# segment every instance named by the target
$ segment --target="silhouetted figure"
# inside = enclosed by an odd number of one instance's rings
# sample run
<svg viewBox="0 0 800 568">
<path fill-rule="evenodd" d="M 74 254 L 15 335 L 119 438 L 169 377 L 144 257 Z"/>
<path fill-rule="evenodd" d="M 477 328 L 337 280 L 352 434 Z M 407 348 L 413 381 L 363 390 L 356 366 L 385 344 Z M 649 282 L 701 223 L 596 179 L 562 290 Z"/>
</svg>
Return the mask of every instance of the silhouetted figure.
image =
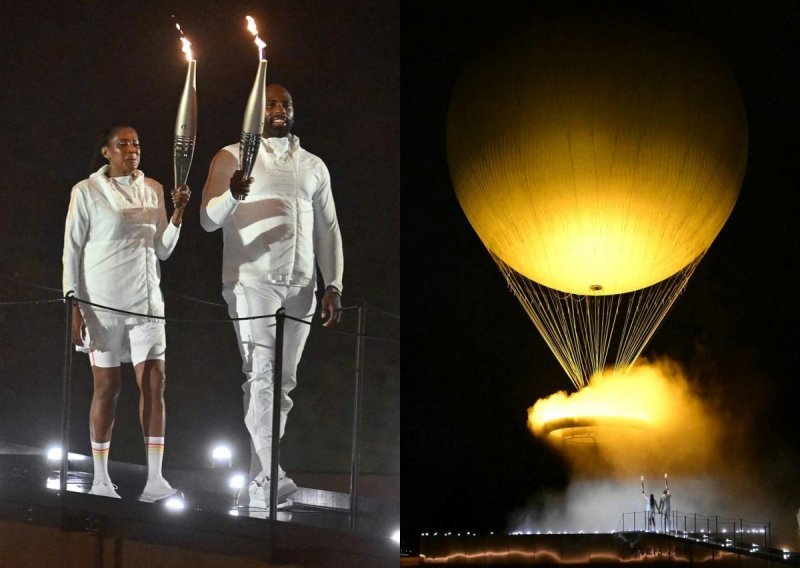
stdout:
<svg viewBox="0 0 800 568">
<path fill-rule="evenodd" d="M 671 494 L 668 489 L 664 489 L 659 501 L 659 509 L 663 517 L 663 529 L 667 532 L 672 531 L 671 514 Z"/>
<path fill-rule="evenodd" d="M 644 497 L 646 501 L 646 532 L 648 532 L 652 529 L 654 533 L 656 530 L 656 525 L 655 516 L 656 512 L 660 512 L 659 506 L 655 499 L 654 494 L 651 493 L 649 497 L 642 491 Z"/>
</svg>

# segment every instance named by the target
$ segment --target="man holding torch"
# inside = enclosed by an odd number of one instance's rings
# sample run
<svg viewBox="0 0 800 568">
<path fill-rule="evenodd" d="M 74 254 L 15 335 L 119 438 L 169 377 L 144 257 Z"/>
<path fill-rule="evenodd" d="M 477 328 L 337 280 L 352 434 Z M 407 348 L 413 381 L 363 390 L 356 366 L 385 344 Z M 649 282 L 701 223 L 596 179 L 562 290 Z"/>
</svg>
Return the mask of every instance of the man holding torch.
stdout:
<svg viewBox="0 0 800 568">
<path fill-rule="evenodd" d="M 659 508 L 663 517 L 663 527 L 666 533 L 672 531 L 671 512 L 671 494 L 669 490 L 667 474 L 665 472 L 664 476 L 665 488 L 660 499 Z"/>
<path fill-rule="evenodd" d="M 298 137 L 291 133 L 294 122 L 294 109 L 291 95 L 285 87 L 275 84 L 266 86 L 264 131 L 260 139 L 251 177 L 241 170 L 239 143 L 224 147 L 213 158 L 203 194 L 200 223 L 207 232 L 223 229 L 223 293 L 232 319 L 274 314 L 283 307 L 287 316 L 311 322 L 316 306 L 317 266 L 326 286 L 321 298 L 321 314 L 325 327 L 340 322 L 343 269 L 342 242 L 327 167 L 321 159 L 302 148 Z M 262 469 L 249 486 L 250 507 L 265 507 L 269 492 L 272 443 L 273 371 L 276 326 L 274 317 L 233 321 L 242 359 L 245 422 Z M 279 436 L 283 437 L 287 415 L 294 404 L 288 394 L 296 385 L 296 371 L 310 329 L 309 325 L 286 319 L 284 335 L 280 428 Z M 295 484 L 280 467 L 277 484 L 278 506 L 289 504 L 288 497 L 297 489 Z"/>
</svg>

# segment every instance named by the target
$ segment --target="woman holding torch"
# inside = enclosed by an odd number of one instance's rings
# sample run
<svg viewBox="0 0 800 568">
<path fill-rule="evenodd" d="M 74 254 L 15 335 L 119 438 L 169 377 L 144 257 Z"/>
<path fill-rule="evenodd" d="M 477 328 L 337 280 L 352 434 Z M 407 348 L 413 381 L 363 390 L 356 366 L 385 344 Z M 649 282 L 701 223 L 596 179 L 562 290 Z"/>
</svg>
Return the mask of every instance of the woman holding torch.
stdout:
<svg viewBox="0 0 800 568">
<path fill-rule="evenodd" d="M 653 492 L 648 496 L 650 497 L 645 496 L 646 502 L 646 517 L 647 527 L 646 532 L 650 532 L 652 530 L 654 533 L 657 530 L 655 518 L 656 513 L 660 513 L 659 505 L 656 501 Z"/>
<path fill-rule="evenodd" d="M 139 411 L 147 457 L 148 479 L 139 501 L 154 502 L 177 493 L 162 476 L 165 419 L 164 400 L 166 347 L 164 321 L 146 316 L 164 317 L 164 305 L 160 287 L 160 261 L 168 259 L 177 244 L 184 210 L 190 198 L 189 186 L 182 185 L 172 191 L 173 213 L 167 220 L 162 185 L 139 171 L 141 148 L 136 130 L 129 126 L 114 126 L 103 135 L 100 153 L 109 162 L 73 187 L 66 221 L 63 258 L 63 288 L 65 295 L 72 290 L 77 299 L 72 310 L 72 340 L 78 349 L 89 353 L 92 369 L 94 388 L 90 411 L 90 430 L 95 479 L 89 494 L 120 498 L 108 475 L 108 457 L 117 401 L 121 388 L 121 362 L 132 362 L 140 395 Z"/>
</svg>

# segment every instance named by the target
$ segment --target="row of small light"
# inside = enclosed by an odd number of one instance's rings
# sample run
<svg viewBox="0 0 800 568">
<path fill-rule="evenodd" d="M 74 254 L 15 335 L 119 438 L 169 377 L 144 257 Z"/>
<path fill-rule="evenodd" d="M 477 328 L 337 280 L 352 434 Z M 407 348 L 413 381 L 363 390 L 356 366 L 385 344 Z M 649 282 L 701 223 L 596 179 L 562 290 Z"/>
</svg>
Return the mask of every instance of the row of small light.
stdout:
<svg viewBox="0 0 800 568">
<path fill-rule="evenodd" d="M 534 534 L 539 535 L 543 534 L 540 530 L 535 533 L 529 532 L 517 532 L 507 533 L 511 536 L 517 536 L 530 535 Z M 544 534 L 550 535 L 557 534 L 585 534 L 584 531 L 578 531 L 578 533 L 565 531 L 559 532 L 548 531 Z M 748 529 L 737 532 L 747 533 L 764 534 L 766 529 Z M 454 533 L 450 531 L 443 532 L 441 536 L 445 537 L 452 536 L 461 537 L 463 533 Z M 789 559 L 793 552 L 787 549 L 782 549 L 783 560 Z M 420 532 L 421 537 L 439 536 L 439 532 Z M 749 552 L 758 552 L 760 548 L 759 544 L 753 543 Z M 726 537 L 724 546 L 731 547 L 734 542 Z M 462 536 L 479 536 L 478 533 L 468 531 Z M 707 533 L 702 536 L 703 541 L 709 538 Z M 599 534 L 599 531 L 594 531 L 594 534 Z M 494 535 L 494 532 L 490 532 L 489 535 Z M 721 531 L 726 533 L 726 528 Z M 701 533 L 706 532 L 702 528 Z M 688 533 L 684 533 L 686 536 Z"/>
<path fill-rule="evenodd" d="M 515 531 L 507 534 L 511 536 L 527 535 L 556 534 L 586 534 L 584 530 L 576 531 L 555 531 L 549 530 L 543 533 L 541 530 L 535 532 L 529 531 Z M 746 534 L 766 534 L 766 529 L 762 528 L 760 529 L 754 529 L 738 530 L 735 532 Z M 439 536 L 439 532 L 421 532 L 419 536 Z M 714 532 L 709 531 L 706 536 L 706 529 L 700 529 L 699 533 L 704 534 L 705 539 Z M 478 533 L 473 533 L 467 530 L 463 536 L 478 536 Z M 442 532 L 442 536 L 453 536 L 455 534 L 452 531 Z M 676 531 L 677 534 L 689 535 L 691 533 L 684 531 Z M 721 533 L 727 533 L 727 529 L 722 528 Z M 455 533 L 456 536 L 462 536 L 462 533 Z M 592 534 L 600 534 L 597 530 Z M 617 532 L 612 530 L 609 533 Z M 493 535 L 494 531 L 488 534 Z"/>
<path fill-rule="evenodd" d="M 581 530 L 576 532 L 574 531 L 547 531 L 543 534 L 542 531 L 531 532 L 533 531 L 517 531 L 505 534 L 511 536 L 523 536 L 547 534 L 547 535 L 560 534 L 566 535 L 569 534 L 588 534 Z M 419 534 L 424 537 L 433 536 L 439 536 L 439 532 L 423 532 Z M 450 531 L 448 532 L 443 532 L 441 536 L 452 536 L 461 537 L 462 533 L 454 533 Z M 477 533 L 468 531 L 462 536 L 481 536 Z M 595 531 L 590 534 L 599 534 L 599 531 Z M 493 531 L 488 534 L 490 535 L 494 535 Z"/>
<path fill-rule="evenodd" d="M 554 531 L 550 530 L 543 532 L 539 530 L 535 532 L 529 531 L 515 531 L 507 534 L 511 536 L 539 535 L 544 534 L 550 535 L 557 534 L 567 535 L 568 534 L 586 534 L 584 530 L 576 531 Z M 760 529 L 753 529 L 739 530 L 735 532 L 751 534 L 766 534 L 766 529 L 762 528 Z M 450 531 L 442 533 L 442 536 L 454 536 L 461 537 L 463 533 L 454 533 Z M 419 536 L 439 536 L 439 532 L 421 532 Z M 705 534 L 705 529 L 699 529 L 703 539 L 708 539 L 712 533 Z M 467 530 L 463 536 L 479 536 L 478 533 L 473 533 Z M 688 536 L 689 532 L 676 531 L 676 534 L 681 534 Z M 727 533 L 727 529 L 722 529 L 721 533 Z M 599 531 L 595 530 L 592 534 L 599 534 Z M 726 543 L 731 543 L 731 539 L 726 539 Z M 489 535 L 494 535 L 494 532 L 490 532 Z M 610 533 L 617 532 L 612 530 Z M 758 547 L 755 543 L 753 546 Z"/>
</svg>

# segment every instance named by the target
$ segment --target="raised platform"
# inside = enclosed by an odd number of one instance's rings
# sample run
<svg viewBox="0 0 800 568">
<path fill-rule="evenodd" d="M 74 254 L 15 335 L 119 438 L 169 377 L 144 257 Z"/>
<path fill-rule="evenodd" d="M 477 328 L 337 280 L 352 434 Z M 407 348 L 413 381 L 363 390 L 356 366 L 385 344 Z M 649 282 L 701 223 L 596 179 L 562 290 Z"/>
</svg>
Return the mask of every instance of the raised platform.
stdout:
<svg viewBox="0 0 800 568">
<path fill-rule="evenodd" d="M 294 477 L 300 486 L 290 507 L 277 512 L 278 521 L 270 521 L 268 511 L 248 507 L 245 488 L 239 496 L 228 485 L 229 471 L 222 468 L 191 471 L 165 471 L 165 475 L 184 497 L 185 509 L 169 509 L 164 503 L 148 504 L 137 501 L 147 475 L 144 466 L 113 462 L 108 467 L 122 500 L 89 496 L 92 462 L 87 456 L 71 456 L 67 491 L 62 494 L 59 490 L 58 464 L 48 460 L 43 449 L 0 443 L 0 566 L 144 567 L 166 565 L 199 568 L 203 566 L 381 567 L 398 565 L 399 545 L 390 537 L 399 526 L 399 501 L 380 495 L 361 495 L 355 517 L 350 514 L 349 494 L 322 487 L 302 487 L 303 480 L 334 481 L 341 485 L 341 476 L 302 474 Z"/>
</svg>

